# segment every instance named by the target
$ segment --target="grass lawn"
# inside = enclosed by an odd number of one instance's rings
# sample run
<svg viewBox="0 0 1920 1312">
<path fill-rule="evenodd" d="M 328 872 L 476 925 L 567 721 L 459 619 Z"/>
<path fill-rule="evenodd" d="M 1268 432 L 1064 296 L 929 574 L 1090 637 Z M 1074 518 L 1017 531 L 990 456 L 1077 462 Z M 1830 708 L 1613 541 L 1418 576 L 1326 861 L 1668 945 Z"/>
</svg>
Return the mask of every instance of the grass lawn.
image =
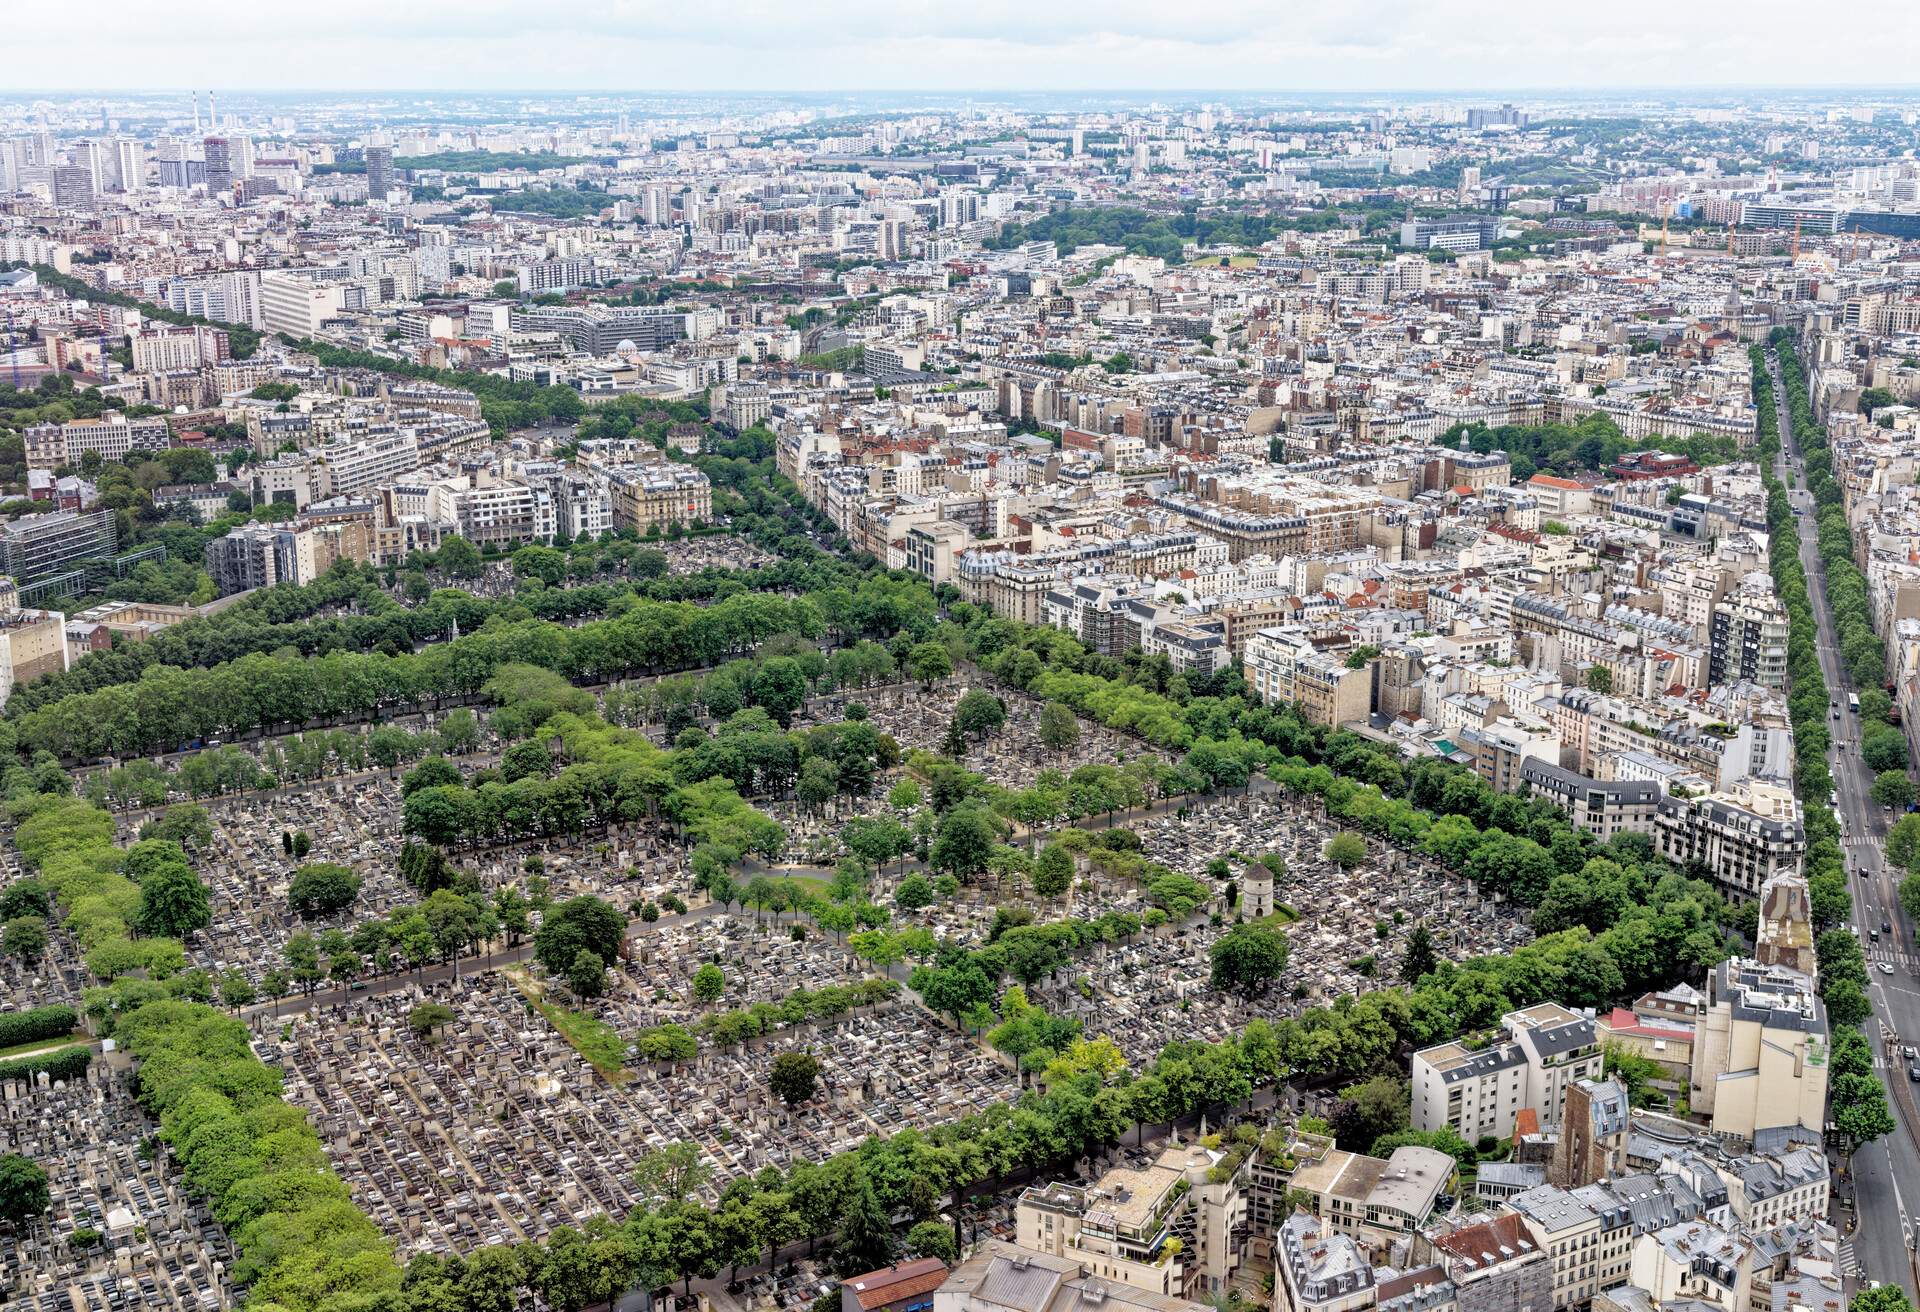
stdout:
<svg viewBox="0 0 1920 1312">
<path fill-rule="evenodd" d="M 627 1044 L 612 1027 L 592 1016 L 553 1004 L 545 999 L 539 986 L 525 970 L 507 971 L 515 985 L 547 1021 L 610 1083 L 623 1086 L 631 1077 L 624 1069 L 624 1055 Z"/>
<path fill-rule="evenodd" d="M 33 1040 L 0 1049 L 0 1059 L 6 1059 L 67 1046 L 76 1040 L 85 1041 L 85 1036 L 78 1031 L 73 1031 L 66 1035 Z"/>
</svg>

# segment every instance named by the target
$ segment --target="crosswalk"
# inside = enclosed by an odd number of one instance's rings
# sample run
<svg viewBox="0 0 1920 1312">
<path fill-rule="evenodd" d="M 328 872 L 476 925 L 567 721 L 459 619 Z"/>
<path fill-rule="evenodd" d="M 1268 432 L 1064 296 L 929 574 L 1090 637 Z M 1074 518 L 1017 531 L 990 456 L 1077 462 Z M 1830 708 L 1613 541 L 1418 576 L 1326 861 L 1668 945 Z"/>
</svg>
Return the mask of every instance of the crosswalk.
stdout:
<svg viewBox="0 0 1920 1312">
<path fill-rule="evenodd" d="M 1876 969 L 1876 963 L 1885 962 L 1894 966 L 1896 971 L 1911 972 L 1920 967 L 1920 953 L 1891 949 L 1877 949 L 1869 950 L 1866 956 L 1870 970 L 1877 976 L 1884 974 Z"/>
<path fill-rule="evenodd" d="M 1853 1246 L 1849 1240 L 1842 1240 L 1837 1249 L 1837 1264 L 1840 1274 L 1844 1277 L 1857 1276 L 1861 1271 Z"/>
</svg>

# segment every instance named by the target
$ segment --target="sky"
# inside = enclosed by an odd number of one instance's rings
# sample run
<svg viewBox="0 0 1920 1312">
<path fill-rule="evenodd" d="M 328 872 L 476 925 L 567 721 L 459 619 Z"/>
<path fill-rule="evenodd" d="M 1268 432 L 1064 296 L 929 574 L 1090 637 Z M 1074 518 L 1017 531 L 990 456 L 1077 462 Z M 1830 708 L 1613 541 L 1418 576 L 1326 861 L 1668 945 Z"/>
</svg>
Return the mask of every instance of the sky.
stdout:
<svg viewBox="0 0 1920 1312">
<path fill-rule="evenodd" d="M 1222 0 L 1195 6 L 1159 0 L 783 0 L 593 0 L 581 5 L 532 0 L 98 0 L 62 5 L 13 3 L 0 44 L 0 90 L 600 90 L 623 91 L 1093 90 L 1340 91 L 1883 86 L 1920 84 L 1920 4 L 1913 0 L 1860 0 L 1845 7 L 1845 22 L 1825 21 L 1800 0 L 1622 0 L 1598 5 L 1542 0 L 1334 0 L 1317 4 Z"/>
</svg>

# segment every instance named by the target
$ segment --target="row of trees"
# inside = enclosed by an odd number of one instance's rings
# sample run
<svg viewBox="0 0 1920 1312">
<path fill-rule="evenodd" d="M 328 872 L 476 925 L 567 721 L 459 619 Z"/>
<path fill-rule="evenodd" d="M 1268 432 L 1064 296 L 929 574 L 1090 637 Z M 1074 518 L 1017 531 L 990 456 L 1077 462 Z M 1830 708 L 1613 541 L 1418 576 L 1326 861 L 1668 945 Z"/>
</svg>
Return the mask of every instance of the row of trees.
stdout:
<svg viewBox="0 0 1920 1312">
<path fill-rule="evenodd" d="M 1780 451 L 1781 422 L 1763 423 L 1757 447 L 1768 495 L 1769 563 L 1776 592 L 1789 614 L 1788 672 L 1790 721 L 1794 731 L 1795 785 L 1803 804 L 1808 843 L 1805 866 L 1816 929 L 1825 929 L 1850 919 L 1851 907 L 1837 820 L 1826 801 L 1834 787 L 1825 757 L 1830 744 L 1829 690 L 1817 656 L 1818 635 L 1809 587 L 1800 557 L 1798 525 L 1785 487 L 1773 474 L 1772 459 Z M 1804 378 L 1788 369 L 1791 351 L 1780 352 L 1783 378 L 1787 384 L 1787 418 L 1795 427 L 1797 441 L 1811 437 L 1824 443 L 1805 405 Z M 1780 400 L 1773 387 L 1768 351 L 1757 346 L 1750 348 L 1755 394 L 1765 417 L 1780 422 Z M 1776 332 L 1773 347 L 1788 339 Z"/>
</svg>

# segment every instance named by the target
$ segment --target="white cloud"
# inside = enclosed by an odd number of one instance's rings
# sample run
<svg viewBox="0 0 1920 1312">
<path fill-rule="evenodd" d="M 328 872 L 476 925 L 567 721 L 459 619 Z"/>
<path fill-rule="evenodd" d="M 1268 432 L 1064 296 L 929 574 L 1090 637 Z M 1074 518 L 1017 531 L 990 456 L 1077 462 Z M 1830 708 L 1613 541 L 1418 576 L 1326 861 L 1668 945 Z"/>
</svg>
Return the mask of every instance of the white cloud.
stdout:
<svg viewBox="0 0 1920 1312">
<path fill-rule="evenodd" d="M 235 0 L 94 0 L 80 8 L 17 4 L 7 21 L 4 81 L 16 88 L 474 89 L 739 90 L 925 89 L 1482 90 L 1628 86 L 1889 85 L 1912 81 L 1910 54 L 1920 46 L 1920 7 L 1909 0 L 1865 0 L 1849 8 L 1846 24 L 1810 21 L 1800 0 L 1702 0 L 1692 5 L 1632 0 L 1607 6 L 1386 0 L 1310 5 L 1224 0 L 1195 9 L 1154 0 L 972 0 L 958 4 L 908 0 L 742 0 L 712 4 L 622 0 L 572 7 L 518 0 L 337 0 L 315 5 Z"/>
</svg>

